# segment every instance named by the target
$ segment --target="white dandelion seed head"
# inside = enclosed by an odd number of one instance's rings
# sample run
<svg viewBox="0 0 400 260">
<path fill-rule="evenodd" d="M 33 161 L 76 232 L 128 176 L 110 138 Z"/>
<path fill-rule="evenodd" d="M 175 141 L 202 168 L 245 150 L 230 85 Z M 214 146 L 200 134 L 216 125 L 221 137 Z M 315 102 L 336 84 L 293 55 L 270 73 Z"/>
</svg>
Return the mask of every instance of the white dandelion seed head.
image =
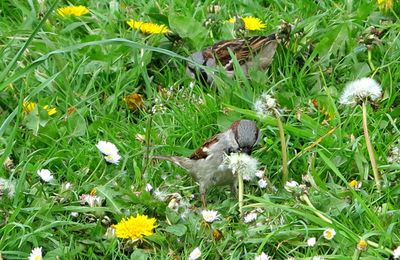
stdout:
<svg viewBox="0 0 400 260">
<path fill-rule="evenodd" d="M 307 244 L 310 248 L 311 247 L 315 246 L 316 242 L 316 238 L 314 237 L 312 237 L 307 240 Z"/>
<path fill-rule="evenodd" d="M 40 260 L 44 259 L 42 257 L 42 247 L 37 247 L 32 250 L 30 255 L 29 256 L 28 260 Z"/>
<path fill-rule="evenodd" d="M 99 150 L 99 151 L 105 155 L 119 154 L 118 153 L 118 149 L 113 143 L 106 141 L 99 141 L 96 145 L 96 146 Z"/>
<path fill-rule="evenodd" d="M 263 93 L 260 97 L 254 104 L 254 109 L 257 113 L 259 116 L 264 117 L 268 115 L 272 114 L 277 110 L 279 106 L 276 100 L 270 95 L 266 93 Z"/>
<path fill-rule="evenodd" d="M 397 164 L 400 163 L 400 146 L 395 146 L 390 150 L 389 155 L 387 159 L 389 163 L 393 163 Z"/>
<path fill-rule="evenodd" d="M 231 169 L 234 175 L 238 174 L 242 174 L 243 179 L 248 181 L 254 178 L 257 171 L 258 163 L 258 161 L 252 157 L 246 154 L 242 153 L 232 153 L 228 156 L 225 156 L 224 161 L 224 165 Z"/>
<path fill-rule="evenodd" d="M 2 194 L 8 194 L 6 195 L 10 198 L 14 196 L 15 192 L 15 183 L 12 181 L 6 179 L 0 178 L 0 196 L 1 198 Z"/>
<path fill-rule="evenodd" d="M 211 223 L 219 219 L 220 219 L 220 215 L 219 215 L 218 211 L 212 210 L 202 210 L 202 212 L 201 213 L 204 220 L 205 221 L 209 223 Z"/>
<path fill-rule="evenodd" d="M 196 247 L 190 254 L 188 260 L 195 260 L 201 257 L 201 251 L 199 247 Z"/>
<path fill-rule="evenodd" d="M 260 179 L 258 182 L 258 186 L 262 189 L 266 188 L 268 184 L 266 180 L 264 179 Z"/>
<path fill-rule="evenodd" d="M 397 248 L 393 250 L 393 258 L 395 259 L 399 259 L 400 257 L 400 246 L 397 247 Z"/>
<path fill-rule="evenodd" d="M 37 173 L 41 179 L 45 182 L 49 182 L 53 180 L 54 178 L 51 172 L 47 169 L 41 169 L 37 171 Z"/>
<path fill-rule="evenodd" d="M 269 260 L 270 258 L 270 256 L 269 256 L 263 252 L 262 253 L 254 258 L 254 260 Z"/>
<path fill-rule="evenodd" d="M 299 183 L 295 181 L 287 181 L 285 184 L 284 188 L 289 192 L 294 192 L 298 190 L 299 188 Z"/>
<path fill-rule="evenodd" d="M 114 154 L 105 155 L 104 157 L 105 161 L 109 163 L 118 165 L 121 158 L 121 157 L 118 153 L 114 153 Z"/>
<path fill-rule="evenodd" d="M 346 105 L 355 105 L 361 102 L 366 100 L 370 100 L 375 101 L 381 96 L 382 92 L 382 88 L 378 82 L 371 78 L 361 78 L 361 79 L 353 81 L 347 84 L 340 98 L 339 103 Z"/>
<path fill-rule="evenodd" d="M 323 234 L 324 238 L 328 240 L 332 240 L 335 236 L 336 235 L 336 231 L 335 230 L 331 228 L 326 228 L 328 229 L 324 230 Z"/>
<path fill-rule="evenodd" d="M 255 212 L 251 212 L 247 214 L 244 217 L 244 223 L 249 223 L 255 221 L 257 218 L 257 213 Z"/>
</svg>

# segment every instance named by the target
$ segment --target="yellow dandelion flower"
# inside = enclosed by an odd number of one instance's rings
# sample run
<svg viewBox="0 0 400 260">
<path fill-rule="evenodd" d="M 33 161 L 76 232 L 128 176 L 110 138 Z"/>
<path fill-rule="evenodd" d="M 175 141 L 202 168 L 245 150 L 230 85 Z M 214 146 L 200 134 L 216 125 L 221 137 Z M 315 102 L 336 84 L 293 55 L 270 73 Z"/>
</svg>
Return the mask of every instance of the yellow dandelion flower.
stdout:
<svg viewBox="0 0 400 260">
<path fill-rule="evenodd" d="M 68 16 L 81 16 L 86 14 L 89 13 L 89 9 L 87 7 L 80 5 L 78 6 L 69 6 L 58 8 L 57 11 L 58 14 L 63 17 Z"/>
<path fill-rule="evenodd" d="M 148 216 L 139 214 L 135 217 L 131 216 L 130 218 L 125 218 L 121 220 L 118 224 L 114 225 L 115 230 L 117 238 L 128 238 L 134 240 L 142 238 L 145 236 L 151 236 L 154 232 L 155 225 L 156 219 L 154 218 L 148 218 Z"/>
<path fill-rule="evenodd" d="M 394 1 L 392 0 L 377 0 L 377 4 L 380 10 L 388 11 L 389 10 L 393 8 Z"/>
<path fill-rule="evenodd" d="M 57 113 L 57 109 L 55 108 L 51 108 L 47 105 L 46 104 L 43 108 L 46 110 L 47 110 L 48 115 L 51 116 Z"/>
<path fill-rule="evenodd" d="M 24 101 L 23 104 L 23 109 L 25 113 L 29 113 L 35 108 L 37 104 L 34 102 L 28 101 Z"/>
<path fill-rule="evenodd" d="M 144 107 L 143 98 L 142 100 L 142 95 L 135 93 L 133 93 L 126 96 L 125 96 L 123 100 L 125 101 L 127 105 L 130 110 L 135 111 L 140 108 Z"/>
<path fill-rule="evenodd" d="M 366 241 L 362 239 L 363 240 L 360 240 L 357 244 L 357 249 L 361 251 L 363 251 L 367 250 L 368 246 L 368 245 L 367 241 Z"/>
<path fill-rule="evenodd" d="M 25 113 L 29 113 L 35 108 L 37 104 L 34 102 L 28 101 L 24 101 L 23 104 L 23 109 Z M 55 108 L 50 108 L 49 105 L 46 105 L 42 108 L 46 110 L 47 110 L 48 115 L 51 116 L 57 113 L 57 109 Z"/>
<path fill-rule="evenodd" d="M 167 26 L 153 23 L 144 22 L 140 21 L 136 21 L 132 19 L 126 22 L 132 28 L 140 31 L 145 34 L 164 34 L 170 32 L 170 31 Z"/>
<path fill-rule="evenodd" d="M 262 22 L 259 18 L 257 18 L 250 16 L 246 16 L 248 17 L 242 17 L 242 19 L 244 23 L 245 29 L 249 30 L 250 31 L 257 30 L 261 30 L 265 28 L 266 26 L 266 24 Z M 236 18 L 234 17 L 233 17 L 228 20 L 229 23 L 234 23 L 236 22 Z"/>
</svg>

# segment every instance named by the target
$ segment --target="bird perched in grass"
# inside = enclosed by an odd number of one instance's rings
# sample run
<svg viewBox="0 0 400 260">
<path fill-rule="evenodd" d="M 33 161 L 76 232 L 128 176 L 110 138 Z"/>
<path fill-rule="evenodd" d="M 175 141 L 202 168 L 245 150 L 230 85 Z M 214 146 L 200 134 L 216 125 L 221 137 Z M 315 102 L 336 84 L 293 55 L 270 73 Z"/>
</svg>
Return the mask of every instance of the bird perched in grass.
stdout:
<svg viewBox="0 0 400 260">
<path fill-rule="evenodd" d="M 210 186 L 225 185 L 230 185 L 231 191 L 236 192 L 236 185 L 237 179 L 229 168 L 224 163 L 225 156 L 231 153 L 245 153 L 250 155 L 254 147 L 259 141 L 261 136 L 261 132 L 257 127 L 255 122 L 250 120 L 237 120 L 227 130 L 214 136 L 209 139 L 189 157 L 169 156 L 153 156 L 153 159 L 164 160 L 170 161 L 187 170 L 192 177 L 198 182 L 203 206 L 206 207 L 206 202 L 205 195 L 206 191 Z"/>
<path fill-rule="evenodd" d="M 186 71 L 189 76 L 197 79 L 204 83 L 210 84 L 213 82 L 214 76 L 213 71 L 206 68 L 214 69 L 218 66 L 221 66 L 229 77 L 233 77 L 235 73 L 234 70 L 234 62 L 232 58 L 234 56 L 237 60 L 244 74 L 247 75 L 250 68 L 255 67 L 261 69 L 265 69 L 271 63 L 275 53 L 278 41 L 277 42 L 276 33 L 264 36 L 253 36 L 242 39 L 234 39 L 221 41 L 201 51 L 193 53 L 189 58 L 192 62 L 189 62 L 186 67 Z"/>
</svg>

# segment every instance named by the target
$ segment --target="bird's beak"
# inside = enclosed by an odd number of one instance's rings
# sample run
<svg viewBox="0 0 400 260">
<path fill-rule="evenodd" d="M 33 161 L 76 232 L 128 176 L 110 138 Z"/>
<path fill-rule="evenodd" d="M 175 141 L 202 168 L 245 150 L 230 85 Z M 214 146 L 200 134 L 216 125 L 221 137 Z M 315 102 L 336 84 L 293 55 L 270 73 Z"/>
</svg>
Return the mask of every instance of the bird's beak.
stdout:
<svg viewBox="0 0 400 260">
<path fill-rule="evenodd" d="M 240 148 L 240 152 L 245 153 L 249 155 L 251 155 L 252 151 L 252 148 L 246 147 L 242 147 L 244 148 Z"/>
</svg>

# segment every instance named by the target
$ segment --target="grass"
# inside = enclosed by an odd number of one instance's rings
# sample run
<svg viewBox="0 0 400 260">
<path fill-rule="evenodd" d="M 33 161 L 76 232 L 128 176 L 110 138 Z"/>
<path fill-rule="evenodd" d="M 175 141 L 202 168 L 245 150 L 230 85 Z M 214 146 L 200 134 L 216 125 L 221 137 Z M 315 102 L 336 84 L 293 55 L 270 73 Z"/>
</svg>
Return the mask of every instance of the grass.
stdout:
<svg viewBox="0 0 400 260">
<path fill-rule="evenodd" d="M 42 8 L 36 1 L 4 0 L 0 5 L 0 161 L 9 165 L 0 168 L 0 177 L 15 184 L 15 193 L 10 197 L 6 188 L 0 196 L 0 254 L 5 259 L 26 259 L 34 247 L 43 247 L 44 259 L 155 259 L 186 258 L 194 248 L 200 247 L 203 259 L 252 259 L 263 251 L 274 259 L 322 257 L 326 259 L 387 259 L 400 244 L 399 229 L 399 185 L 400 164 L 387 161 L 391 148 L 400 145 L 399 119 L 400 111 L 400 40 L 397 2 L 392 11 L 379 10 L 374 1 L 221 1 L 218 14 L 207 11 L 212 2 L 160 1 L 120 1 L 117 10 L 110 9 L 110 1 L 72 1 L 73 4 L 85 4 L 92 13 L 81 17 L 61 18 L 54 10 L 69 3 L 62 1 L 44 1 Z M 239 218 L 237 201 L 225 187 L 212 188 L 207 192 L 208 207 L 219 212 L 221 219 L 207 225 L 202 219 L 198 187 L 183 170 L 169 163 L 149 161 L 151 155 L 189 155 L 209 137 L 225 129 L 235 120 L 242 118 L 256 120 L 264 135 L 253 154 L 263 168 L 270 184 L 266 189 L 259 188 L 256 181 L 245 183 L 245 214 L 259 208 L 257 220 L 246 224 Z M 212 87 L 197 82 L 190 88 L 191 79 L 185 74 L 185 57 L 192 52 L 233 36 L 233 25 L 224 22 L 235 14 L 260 18 L 267 26 L 262 32 L 247 32 L 251 35 L 272 33 L 285 20 L 295 25 L 288 44 L 279 46 L 273 62 L 266 71 L 252 71 L 248 79 L 240 74 L 235 80 L 219 75 Z M 368 106 L 368 129 L 381 177 L 382 191 L 377 193 L 362 127 L 362 109 L 339 106 L 338 98 L 346 83 L 362 77 L 372 77 L 381 83 L 384 95 L 375 106 Z M 254 101 L 264 92 L 272 93 L 281 106 L 289 164 L 287 178 L 306 185 L 306 191 L 290 193 L 283 188 L 281 146 L 277 122 L 274 117 L 260 118 L 253 110 Z M 140 213 L 157 219 L 156 234 L 135 242 L 105 236 L 107 228 L 125 218 Z M 129 18 L 168 25 L 175 35 L 169 39 L 162 35 L 144 35 L 127 27 Z M 118 147 L 122 159 L 118 165 L 106 164 L 95 145 L 100 140 L 110 141 Z M 104 202 L 96 208 L 81 204 L 79 196 L 95 189 Z M 144 107 L 132 112 L 123 100 L 130 93 L 143 94 Z M 365 44 L 372 25 L 380 31 L 379 42 L 368 49 Z M 42 182 L 36 172 L 40 169 L 49 169 L 56 179 L 51 183 Z M 40 104 L 30 113 L 23 113 L 23 102 L 28 100 Z M 331 241 L 321 235 L 327 227 L 334 228 L 337 234 Z M 361 238 L 369 242 L 368 251 L 358 251 L 356 245 Z M 349 182 L 354 179 L 363 183 L 360 190 L 350 189 Z M 57 108 L 56 115 L 48 116 L 44 105 Z M 169 196 L 161 201 L 154 192 L 156 188 Z M 309 237 L 317 237 L 316 245 L 310 248 L 306 242 Z M 178 209 L 168 207 L 174 198 L 181 202 Z M 60 187 L 69 181 L 73 188 L 66 190 Z M 147 183 L 155 187 L 152 192 L 144 191 Z M 306 176 L 310 182 L 304 182 L 301 176 Z"/>
</svg>

